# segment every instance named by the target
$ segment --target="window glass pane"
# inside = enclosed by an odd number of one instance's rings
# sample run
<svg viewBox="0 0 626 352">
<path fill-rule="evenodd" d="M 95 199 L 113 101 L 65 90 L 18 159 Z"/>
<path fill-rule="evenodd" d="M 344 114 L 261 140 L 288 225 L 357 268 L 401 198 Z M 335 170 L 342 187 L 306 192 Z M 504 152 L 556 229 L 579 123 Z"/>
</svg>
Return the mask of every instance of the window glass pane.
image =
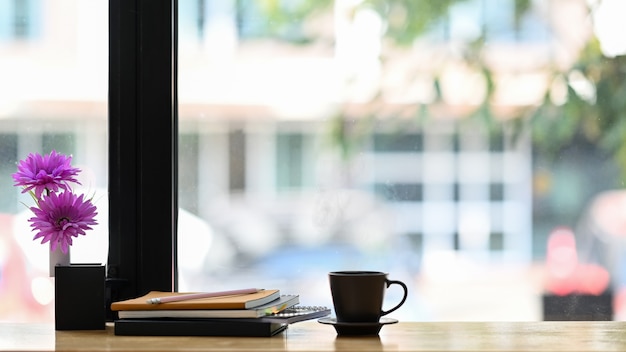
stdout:
<svg viewBox="0 0 626 352">
<path fill-rule="evenodd" d="M 33 205 L 29 196 L 13 185 L 12 175 L 15 171 L 18 160 L 26 158 L 29 153 L 48 154 L 52 150 L 73 156 L 72 165 L 81 169 L 78 180 L 82 183 L 74 188 L 75 192 L 93 196 L 93 202 L 98 207 L 97 225 L 83 237 L 75 238 L 71 251 L 71 262 L 76 263 L 106 263 L 108 243 L 107 156 L 107 128 L 108 2 L 104 0 L 84 1 L 8 0 L 0 2 L 0 76 L 3 82 L 0 88 L 0 229 L 0 320 L 53 322 L 54 280 L 49 277 L 48 262 L 49 246 L 32 240 L 34 233 L 30 231 L 28 219 L 33 215 L 27 208 Z"/>
<path fill-rule="evenodd" d="M 603 199 L 604 192 L 624 187 L 624 103 L 614 96 L 625 87 L 623 77 L 623 57 L 612 57 L 595 45 L 598 32 L 588 20 L 588 1 L 477 0 L 287 1 L 268 2 L 249 0 L 180 0 L 181 27 L 179 72 L 181 157 L 179 253 L 181 273 L 180 289 L 194 291 L 255 285 L 300 294 L 302 303 L 331 305 L 327 271 L 353 269 L 381 270 L 409 284 L 410 298 L 394 315 L 404 320 L 543 320 L 542 297 L 566 288 L 571 293 L 621 293 L 619 250 L 606 243 L 620 243 L 619 230 L 598 230 L 593 205 L 605 199 L 610 209 L 623 195 Z M 562 231 L 576 239 L 576 262 L 565 262 L 576 269 L 560 277 L 549 244 Z M 609 287 L 601 279 L 590 284 L 584 270 L 610 274 L 616 285 Z M 609 18 L 593 18 L 610 34 Z M 399 293 L 390 291 L 387 298 L 389 306 Z M 610 36 L 602 37 L 601 45 L 608 45 Z"/>
</svg>

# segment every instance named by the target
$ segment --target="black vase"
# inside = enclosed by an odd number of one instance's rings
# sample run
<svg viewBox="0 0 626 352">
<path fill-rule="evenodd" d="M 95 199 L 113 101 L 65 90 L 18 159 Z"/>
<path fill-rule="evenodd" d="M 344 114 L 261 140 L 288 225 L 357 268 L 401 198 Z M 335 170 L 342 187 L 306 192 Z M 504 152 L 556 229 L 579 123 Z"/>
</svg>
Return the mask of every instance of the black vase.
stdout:
<svg viewBox="0 0 626 352">
<path fill-rule="evenodd" d="M 105 329 L 105 266 L 101 264 L 72 264 L 65 266 L 55 266 L 55 330 L 100 330 Z"/>
</svg>

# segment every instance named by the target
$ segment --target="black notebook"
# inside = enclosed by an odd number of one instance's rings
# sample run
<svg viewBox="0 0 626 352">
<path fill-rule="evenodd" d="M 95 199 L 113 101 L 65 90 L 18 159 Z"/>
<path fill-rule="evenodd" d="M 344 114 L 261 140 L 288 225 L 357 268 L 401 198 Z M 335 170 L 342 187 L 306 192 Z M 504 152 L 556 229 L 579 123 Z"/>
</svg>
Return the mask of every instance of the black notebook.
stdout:
<svg viewBox="0 0 626 352">
<path fill-rule="evenodd" d="M 160 319 L 120 319 L 115 321 L 114 328 L 115 335 L 136 336 L 230 336 L 269 337 L 278 334 L 287 328 L 287 324 L 272 322 L 263 322 L 256 319 L 240 319 L 236 318 L 216 319 L 185 319 L 164 318 Z"/>
</svg>

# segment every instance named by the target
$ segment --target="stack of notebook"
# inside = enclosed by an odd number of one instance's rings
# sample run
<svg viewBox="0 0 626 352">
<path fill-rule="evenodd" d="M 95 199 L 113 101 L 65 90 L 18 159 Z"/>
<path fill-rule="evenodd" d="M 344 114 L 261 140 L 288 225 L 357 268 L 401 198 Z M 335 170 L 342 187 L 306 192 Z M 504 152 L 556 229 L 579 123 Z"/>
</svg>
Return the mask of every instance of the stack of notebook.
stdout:
<svg viewBox="0 0 626 352">
<path fill-rule="evenodd" d="M 115 335 L 186 336 L 273 336 L 285 330 L 289 324 L 325 316 L 331 314 L 327 307 L 307 307 L 299 306 L 299 295 L 281 295 L 278 289 L 271 290 L 244 290 L 207 294 L 198 293 L 192 294 L 154 291 L 137 298 L 112 303 L 111 310 L 116 311 L 118 316 L 115 322 Z"/>
</svg>

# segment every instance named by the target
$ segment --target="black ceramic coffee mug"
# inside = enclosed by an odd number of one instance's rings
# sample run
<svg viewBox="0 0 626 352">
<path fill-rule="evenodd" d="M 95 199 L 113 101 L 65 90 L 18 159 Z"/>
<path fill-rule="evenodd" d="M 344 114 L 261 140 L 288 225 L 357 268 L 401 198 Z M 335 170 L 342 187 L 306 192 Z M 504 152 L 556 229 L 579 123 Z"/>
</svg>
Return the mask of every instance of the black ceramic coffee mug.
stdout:
<svg viewBox="0 0 626 352">
<path fill-rule="evenodd" d="M 338 271 L 329 273 L 330 288 L 336 317 L 338 322 L 378 322 L 380 317 L 388 314 L 398 309 L 405 302 L 408 292 L 407 286 L 403 282 L 395 280 L 389 280 L 386 273 L 374 271 Z M 387 311 L 382 309 L 385 291 L 389 286 L 396 284 L 402 287 L 404 291 L 402 300 L 395 306 Z"/>
</svg>

